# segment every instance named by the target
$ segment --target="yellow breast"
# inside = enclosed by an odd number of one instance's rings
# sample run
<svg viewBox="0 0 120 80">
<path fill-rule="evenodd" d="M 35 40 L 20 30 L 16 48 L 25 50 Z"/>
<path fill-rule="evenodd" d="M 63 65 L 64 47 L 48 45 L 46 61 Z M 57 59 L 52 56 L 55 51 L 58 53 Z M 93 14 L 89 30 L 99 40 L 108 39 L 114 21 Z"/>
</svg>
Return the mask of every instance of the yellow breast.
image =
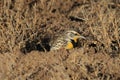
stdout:
<svg viewBox="0 0 120 80">
<path fill-rule="evenodd" d="M 72 43 L 73 42 L 68 42 L 65 48 L 66 49 L 72 49 L 74 47 Z"/>
</svg>

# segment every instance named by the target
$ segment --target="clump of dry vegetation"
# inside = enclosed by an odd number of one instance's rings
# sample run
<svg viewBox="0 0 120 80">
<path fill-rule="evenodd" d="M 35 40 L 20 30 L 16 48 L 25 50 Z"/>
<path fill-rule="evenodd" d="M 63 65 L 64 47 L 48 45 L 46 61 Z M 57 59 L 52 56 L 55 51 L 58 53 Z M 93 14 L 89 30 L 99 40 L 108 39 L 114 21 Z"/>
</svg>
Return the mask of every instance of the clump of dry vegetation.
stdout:
<svg viewBox="0 0 120 80">
<path fill-rule="evenodd" d="M 2 80 L 6 79 L 10 79 L 12 80 L 16 79 L 25 80 L 23 79 L 32 80 L 50 80 L 48 79 L 55 80 L 111 80 L 120 80 L 120 68 L 119 70 L 120 64 L 120 1 L 118 0 L 65 0 L 67 1 L 61 0 L 1 0 L 0 3 L 0 60 L 0 77 Z M 49 51 L 50 45 L 49 47 L 49 42 L 55 38 L 59 34 L 63 31 L 71 28 L 76 30 L 77 29 L 82 35 L 86 37 L 86 40 L 80 40 L 77 48 L 68 51 L 64 50 L 53 51 Z"/>
</svg>

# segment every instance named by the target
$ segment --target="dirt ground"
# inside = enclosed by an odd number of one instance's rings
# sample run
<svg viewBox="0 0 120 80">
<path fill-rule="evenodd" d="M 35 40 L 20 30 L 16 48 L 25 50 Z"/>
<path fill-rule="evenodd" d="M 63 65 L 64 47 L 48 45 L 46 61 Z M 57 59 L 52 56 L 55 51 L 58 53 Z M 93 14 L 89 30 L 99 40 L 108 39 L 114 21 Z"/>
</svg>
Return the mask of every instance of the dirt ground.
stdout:
<svg viewBox="0 0 120 80">
<path fill-rule="evenodd" d="M 120 80 L 120 23 L 120 0 L 1 0 L 0 3 L 0 80 Z M 79 40 L 76 48 L 69 50 L 62 49 L 54 51 L 50 51 L 49 43 L 62 33 L 68 29 L 72 29 L 78 31 L 82 35 L 86 37 L 86 40 Z"/>
</svg>

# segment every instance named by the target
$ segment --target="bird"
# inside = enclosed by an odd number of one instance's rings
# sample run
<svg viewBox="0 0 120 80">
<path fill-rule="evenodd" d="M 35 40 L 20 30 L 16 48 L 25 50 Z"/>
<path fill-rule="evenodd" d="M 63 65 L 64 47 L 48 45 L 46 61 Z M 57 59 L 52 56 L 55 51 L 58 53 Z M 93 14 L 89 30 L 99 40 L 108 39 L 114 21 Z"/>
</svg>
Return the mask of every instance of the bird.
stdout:
<svg viewBox="0 0 120 80">
<path fill-rule="evenodd" d="M 85 37 L 80 35 L 77 31 L 73 30 L 68 30 L 62 33 L 62 34 L 52 41 L 50 43 L 50 51 L 62 49 L 63 48 L 67 50 L 71 49 L 75 47 L 76 47 L 77 42 L 78 44 L 78 39 L 82 38 L 85 39 L 87 39 Z"/>
</svg>

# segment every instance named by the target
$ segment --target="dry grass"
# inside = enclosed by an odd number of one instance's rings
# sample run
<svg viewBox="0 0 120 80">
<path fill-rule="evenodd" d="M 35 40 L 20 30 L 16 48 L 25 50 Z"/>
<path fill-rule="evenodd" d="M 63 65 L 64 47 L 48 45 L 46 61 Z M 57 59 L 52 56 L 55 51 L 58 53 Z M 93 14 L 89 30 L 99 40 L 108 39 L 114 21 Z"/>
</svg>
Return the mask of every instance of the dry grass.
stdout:
<svg viewBox="0 0 120 80">
<path fill-rule="evenodd" d="M 38 80 L 36 79 L 46 80 L 50 79 L 51 80 L 119 80 L 120 78 L 119 70 L 120 64 L 120 1 L 118 0 L 65 0 L 67 1 L 61 0 L 1 0 L 0 3 L 0 60 L 0 77 L 2 80 L 7 79 L 16 80 L 20 79 L 21 80 L 27 79 L 28 80 Z M 58 51 L 53 52 L 49 51 L 49 41 L 55 38 L 61 31 L 73 28 L 71 29 L 77 29 L 81 34 L 87 38 L 86 40 L 80 40 L 77 48 L 69 51 L 64 50 Z M 38 51 L 32 51 L 36 49 Z M 21 54 L 25 52 L 27 54 Z"/>
</svg>

